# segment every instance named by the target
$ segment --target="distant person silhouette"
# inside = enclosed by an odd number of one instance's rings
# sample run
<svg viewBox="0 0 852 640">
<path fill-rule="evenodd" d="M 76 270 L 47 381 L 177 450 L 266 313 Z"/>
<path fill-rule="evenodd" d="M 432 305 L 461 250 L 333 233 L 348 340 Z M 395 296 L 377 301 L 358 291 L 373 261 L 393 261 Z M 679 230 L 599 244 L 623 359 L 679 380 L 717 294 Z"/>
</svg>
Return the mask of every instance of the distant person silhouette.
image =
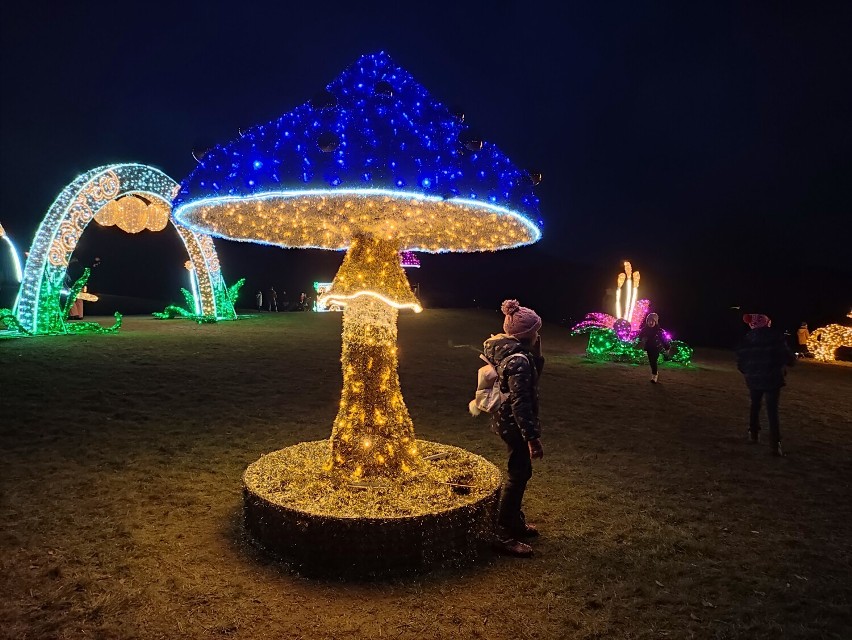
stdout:
<svg viewBox="0 0 852 640">
<path fill-rule="evenodd" d="M 658 362 L 660 354 L 668 349 L 670 345 L 665 333 L 660 326 L 658 314 L 654 313 L 649 313 L 646 318 L 643 326 L 638 335 L 640 347 L 646 351 L 648 358 L 651 371 L 651 377 L 650 381 L 655 384 L 658 382 Z"/>
<path fill-rule="evenodd" d="M 765 396 L 769 424 L 771 453 L 776 456 L 782 456 L 779 410 L 779 404 L 781 388 L 785 385 L 786 367 L 795 363 L 795 356 L 790 350 L 782 333 L 772 328 L 770 318 L 763 314 L 745 314 L 742 320 L 749 325 L 750 329 L 737 348 L 737 368 L 743 375 L 750 394 L 751 403 L 748 436 L 749 442 L 756 444 L 759 440 L 761 403 Z"/>
<path fill-rule="evenodd" d="M 802 322 L 797 332 L 798 353 L 804 357 L 808 357 L 811 355 L 808 350 L 808 342 L 810 335 L 807 323 L 806 322 Z"/>
<path fill-rule="evenodd" d="M 277 293 L 273 287 L 269 288 L 268 294 L 269 298 L 268 305 L 268 309 L 271 313 L 274 309 L 274 311 L 278 312 L 277 297 Z"/>
</svg>

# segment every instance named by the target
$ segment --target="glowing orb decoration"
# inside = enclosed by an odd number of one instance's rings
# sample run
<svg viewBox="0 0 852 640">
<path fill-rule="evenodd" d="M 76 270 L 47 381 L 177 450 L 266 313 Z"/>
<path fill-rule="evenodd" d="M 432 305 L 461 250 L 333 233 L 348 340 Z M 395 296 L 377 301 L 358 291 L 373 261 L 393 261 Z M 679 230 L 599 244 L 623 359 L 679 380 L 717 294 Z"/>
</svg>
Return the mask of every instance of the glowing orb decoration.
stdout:
<svg viewBox="0 0 852 640">
<path fill-rule="evenodd" d="M 836 360 L 836 353 L 838 348 L 843 347 L 852 347 L 852 327 L 848 327 L 836 324 L 831 324 L 824 327 L 818 328 L 811 333 L 807 343 L 808 350 L 812 353 L 815 359 L 820 361 L 827 362 Z"/>
<path fill-rule="evenodd" d="M 633 270 L 631 263 L 626 260 L 623 264 L 624 271 L 616 276 L 615 315 L 599 312 L 588 313 L 583 320 L 572 327 L 572 334 L 590 334 L 586 352 L 587 357 L 594 360 L 608 360 L 638 363 L 646 360 L 646 352 L 638 346 L 637 337 L 650 310 L 650 300 L 637 298 L 640 281 L 640 273 Z M 670 344 L 669 351 L 660 354 L 661 361 L 689 365 L 694 352 L 692 348 L 682 341 L 672 339 L 671 334 L 664 330 L 665 337 Z"/>
<path fill-rule="evenodd" d="M 60 295 L 68 263 L 82 233 L 93 218 L 103 225 L 116 225 L 130 233 L 136 233 L 145 229 L 156 230 L 164 228 L 169 222 L 170 203 L 178 188 L 174 180 L 155 168 L 138 164 L 116 164 L 93 169 L 80 176 L 64 189 L 51 206 L 41 224 L 32 243 L 24 271 L 20 295 L 15 308 L 15 315 L 27 334 L 69 333 L 60 302 Z M 237 317 L 228 297 L 211 238 L 176 225 L 198 277 L 198 304 L 205 315 L 219 319 L 231 319 Z M 78 323 L 73 331 L 79 333 L 82 325 Z"/>
<path fill-rule="evenodd" d="M 464 124 L 383 53 L 362 57 L 314 99 L 268 124 L 250 128 L 237 139 L 209 151 L 182 185 L 174 203 L 174 218 L 187 227 L 214 236 L 286 247 L 348 250 L 330 288 L 318 292 L 317 306 L 332 305 L 343 309 L 342 357 L 343 389 L 330 440 L 303 453 L 300 444 L 268 455 L 250 467 L 244 478 L 246 525 L 254 540 L 297 563 L 358 564 L 359 572 L 383 572 L 405 562 L 399 555 L 419 559 L 414 564 L 423 568 L 453 554 L 451 540 L 465 539 L 466 554 L 479 547 L 482 531 L 490 530 L 500 473 L 485 461 L 477 462 L 466 452 L 454 454 L 458 477 L 493 478 L 483 483 L 455 482 L 473 497 L 463 505 L 445 488 L 435 493 L 435 469 L 415 435 L 398 379 L 397 317 L 400 310 L 422 311 L 401 267 L 400 251 L 471 252 L 510 248 L 539 241 L 542 227 L 532 180 L 492 144 L 473 137 Z M 411 496 L 428 497 L 415 513 L 406 510 Z M 332 494 L 337 507 L 318 514 L 315 509 Z M 269 489 L 279 492 L 276 499 L 269 498 Z"/>
<path fill-rule="evenodd" d="M 161 231 L 166 227 L 169 221 L 170 205 L 162 200 L 151 199 L 150 201 L 138 195 L 128 195 L 111 201 L 104 205 L 94 217 L 94 220 L 103 226 L 116 226 L 128 233 L 138 233 L 144 230 Z"/>
</svg>

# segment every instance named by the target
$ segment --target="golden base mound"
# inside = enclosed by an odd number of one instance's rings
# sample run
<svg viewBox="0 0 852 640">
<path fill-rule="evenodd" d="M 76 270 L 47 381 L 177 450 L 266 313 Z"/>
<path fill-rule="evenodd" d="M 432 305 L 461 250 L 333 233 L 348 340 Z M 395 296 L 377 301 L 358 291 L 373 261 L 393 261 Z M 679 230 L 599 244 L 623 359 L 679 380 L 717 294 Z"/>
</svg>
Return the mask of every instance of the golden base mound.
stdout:
<svg viewBox="0 0 852 640">
<path fill-rule="evenodd" d="M 340 480 L 322 469 L 329 456 L 329 442 L 324 440 L 299 444 L 267 454 L 247 468 L 243 477 L 245 526 L 252 539 L 265 550 L 283 559 L 304 573 L 347 577 L 391 575 L 471 562 L 480 556 L 490 545 L 501 477 L 499 470 L 485 459 L 459 448 L 420 440 L 417 445 L 424 458 L 424 468 L 417 476 L 393 482 L 365 482 Z"/>
</svg>

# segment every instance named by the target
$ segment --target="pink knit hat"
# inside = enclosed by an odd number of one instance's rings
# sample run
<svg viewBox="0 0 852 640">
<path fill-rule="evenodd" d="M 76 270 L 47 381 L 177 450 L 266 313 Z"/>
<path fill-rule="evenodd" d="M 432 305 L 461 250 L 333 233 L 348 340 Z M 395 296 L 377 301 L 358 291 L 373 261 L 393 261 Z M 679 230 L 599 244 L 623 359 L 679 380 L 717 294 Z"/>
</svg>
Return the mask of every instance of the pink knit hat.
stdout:
<svg viewBox="0 0 852 640">
<path fill-rule="evenodd" d="M 501 306 L 501 310 L 505 315 L 503 326 L 504 333 L 519 339 L 531 338 L 534 332 L 541 328 L 542 324 L 541 318 L 531 309 L 521 306 L 517 300 L 511 299 L 503 302 Z"/>
<path fill-rule="evenodd" d="M 761 328 L 771 326 L 771 319 L 767 316 L 763 314 L 744 314 L 743 321 L 748 324 L 751 329 Z"/>
</svg>

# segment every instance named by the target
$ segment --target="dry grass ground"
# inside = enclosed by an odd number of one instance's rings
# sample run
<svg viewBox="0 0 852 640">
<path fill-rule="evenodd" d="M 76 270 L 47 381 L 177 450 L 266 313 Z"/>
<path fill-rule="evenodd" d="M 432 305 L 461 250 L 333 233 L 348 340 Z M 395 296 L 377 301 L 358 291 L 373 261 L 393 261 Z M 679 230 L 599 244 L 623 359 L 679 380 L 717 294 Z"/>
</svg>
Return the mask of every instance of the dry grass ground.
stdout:
<svg viewBox="0 0 852 640">
<path fill-rule="evenodd" d="M 644 367 L 583 362 L 582 343 L 560 328 L 545 326 L 543 337 L 548 362 L 541 388 L 545 451 L 528 491 L 526 511 L 544 532 L 530 561 L 498 557 L 481 566 L 392 582 L 342 583 L 302 579 L 256 552 L 241 536 L 240 477 L 245 467 L 267 451 L 329 435 L 339 393 L 339 314 L 282 313 L 215 325 L 127 317 L 120 335 L 0 340 L 0 444 L 2 448 L 2 502 L 0 506 L 0 637 L 20 639 L 83 638 L 403 638 L 852 638 L 852 367 L 803 363 L 791 371 L 781 402 L 787 459 L 771 458 L 766 447 L 745 443 L 746 393 L 729 353 L 698 351 L 695 369 L 662 370 L 660 386 L 650 386 Z M 430 311 L 400 318 L 400 377 L 419 437 L 463 447 L 504 466 L 503 446 L 482 420 L 466 413 L 479 364 L 474 349 L 501 323 L 498 314 L 472 311 Z"/>
</svg>

